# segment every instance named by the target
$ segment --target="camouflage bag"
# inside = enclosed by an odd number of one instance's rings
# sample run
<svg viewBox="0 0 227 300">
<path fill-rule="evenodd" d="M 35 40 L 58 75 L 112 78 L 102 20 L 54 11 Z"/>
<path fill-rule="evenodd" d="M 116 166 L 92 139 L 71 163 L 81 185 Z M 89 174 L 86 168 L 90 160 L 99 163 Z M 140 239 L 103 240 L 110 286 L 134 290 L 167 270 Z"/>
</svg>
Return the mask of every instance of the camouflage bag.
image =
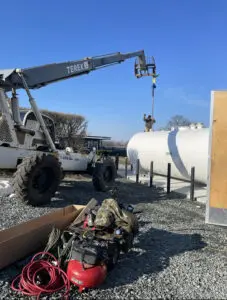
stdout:
<svg viewBox="0 0 227 300">
<path fill-rule="evenodd" d="M 102 229 L 103 228 L 107 228 L 111 226 L 121 228 L 123 228 L 126 232 L 131 233 L 131 232 L 135 234 L 138 230 L 138 223 L 133 213 L 121 208 L 116 200 L 111 198 L 108 198 L 103 201 L 100 207 L 97 212 L 94 222 L 95 227 L 98 228 Z"/>
</svg>

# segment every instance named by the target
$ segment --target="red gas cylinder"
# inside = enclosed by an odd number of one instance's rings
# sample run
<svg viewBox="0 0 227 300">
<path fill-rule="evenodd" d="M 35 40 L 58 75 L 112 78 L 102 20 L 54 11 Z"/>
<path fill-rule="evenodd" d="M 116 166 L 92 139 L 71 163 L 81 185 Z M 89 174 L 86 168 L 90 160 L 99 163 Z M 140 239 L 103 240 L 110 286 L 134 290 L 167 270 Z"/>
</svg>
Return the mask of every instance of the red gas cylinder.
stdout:
<svg viewBox="0 0 227 300">
<path fill-rule="evenodd" d="M 79 261 L 75 260 L 70 260 L 67 267 L 67 274 L 69 281 L 79 287 L 79 292 L 81 292 L 86 288 L 92 288 L 96 287 L 104 282 L 105 279 L 107 274 L 107 269 L 106 265 L 98 265 L 94 266 L 85 264 L 84 267 Z"/>
</svg>

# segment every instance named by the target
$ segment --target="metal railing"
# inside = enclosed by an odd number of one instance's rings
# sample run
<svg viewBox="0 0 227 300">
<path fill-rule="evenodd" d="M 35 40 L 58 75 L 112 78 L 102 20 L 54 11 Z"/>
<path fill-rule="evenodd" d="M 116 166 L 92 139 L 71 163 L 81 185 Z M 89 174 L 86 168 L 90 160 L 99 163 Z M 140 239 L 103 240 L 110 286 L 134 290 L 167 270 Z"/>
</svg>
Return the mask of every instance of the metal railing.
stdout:
<svg viewBox="0 0 227 300">
<path fill-rule="evenodd" d="M 167 163 L 167 171 L 166 175 L 155 172 L 154 171 L 154 163 L 152 160 L 150 164 L 149 179 L 149 185 L 147 186 L 151 187 L 153 186 L 153 182 L 154 176 L 165 177 L 166 179 L 166 188 L 167 194 L 171 194 L 171 179 L 173 179 L 179 181 L 190 183 L 190 200 L 194 201 L 195 200 L 195 185 L 202 186 L 206 186 L 203 184 L 199 183 L 195 181 L 195 166 L 191 167 L 190 180 L 188 179 L 182 179 L 172 176 L 171 175 L 171 163 Z M 136 168 L 136 184 L 140 183 L 140 161 L 141 160 L 137 159 Z M 126 179 L 128 175 L 128 159 L 126 156 L 125 161 L 125 170 L 124 175 Z M 115 161 L 116 168 L 118 171 L 119 162 L 119 158 L 117 157 L 116 156 Z M 133 169 L 132 164 L 131 166 L 131 172 Z"/>
</svg>

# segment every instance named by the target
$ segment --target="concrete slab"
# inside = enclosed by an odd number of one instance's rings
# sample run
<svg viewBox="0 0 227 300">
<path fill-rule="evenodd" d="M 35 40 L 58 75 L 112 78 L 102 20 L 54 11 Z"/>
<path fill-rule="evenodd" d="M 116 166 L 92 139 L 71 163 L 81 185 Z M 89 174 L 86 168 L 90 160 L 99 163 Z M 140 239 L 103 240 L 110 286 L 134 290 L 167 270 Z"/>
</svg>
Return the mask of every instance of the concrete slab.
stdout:
<svg viewBox="0 0 227 300">
<path fill-rule="evenodd" d="M 174 179 L 171 179 L 171 191 L 178 193 L 185 196 L 186 198 L 190 199 L 190 183 L 189 183 Z M 207 187 L 205 186 L 203 187 L 199 185 L 196 185 L 195 188 L 194 194 L 195 200 L 201 203 L 206 203 L 207 199 Z M 163 188 L 166 192 L 167 188 L 167 178 L 155 175 L 153 179 L 153 185 L 157 187 Z M 149 185 L 149 176 L 144 174 L 142 175 L 141 173 L 139 180 L 141 184 Z M 136 181 L 136 177 L 135 173 L 128 168 L 127 173 L 127 179 L 134 182 Z M 119 166 L 118 175 L 122 177 L 125 177 L 125 169 L 123 165 Z"/>
</svg>

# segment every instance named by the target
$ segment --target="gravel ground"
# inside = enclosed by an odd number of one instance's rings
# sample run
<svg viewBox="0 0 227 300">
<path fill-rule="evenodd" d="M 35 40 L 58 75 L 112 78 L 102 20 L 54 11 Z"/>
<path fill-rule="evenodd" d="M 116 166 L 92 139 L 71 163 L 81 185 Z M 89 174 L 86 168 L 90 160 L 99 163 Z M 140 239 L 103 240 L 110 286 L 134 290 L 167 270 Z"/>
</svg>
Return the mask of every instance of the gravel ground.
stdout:
<svg viewBox="0 0 227 300">
<path fill-rule="evenodd" d="M 173 194 L 167 198 L 165 193 L 160 189 L 151 188 L 127 182 L 123 179 L 119 179 L 117 183 L 119 190 L 119 197 L 122 202 L 134 205 L 139 213 L 140 232 L 135 240 L 134 247 L 127 255 L 123 255 L 120 259 L 118 267 L 111 272 L 102 286 L 83 294 L 79 294 L 74 286 L 71 290 L 71 299 L 171 299 L 227 299 L 227 229 L 221 227 L 204 224 L 205 207 L 201 204 L 180 198 Z M 30 208 L 17 203 L 16 199 L 3 197 L 0 198 L 1 212 L 1 229 L 6 228 L 24 221 L 41 215 L 57 208 L 72 204 L 86 204 L 92 196 L 101 201 L 108 195 L 94 192 L 90 180 L 82 178 L 75 181 L 71 178 L 63 182 L 58 195 L 49 206 L 38 208 Z M 28 299 L 24 297 L 20 298 L 17 294 L 11 291 L 9 285 L 11 281 L 20 270 L 20 263 L 0 271 L 0 299 Z M 48 299 L 58 299 L 52 296 Z"/>
</svg>

